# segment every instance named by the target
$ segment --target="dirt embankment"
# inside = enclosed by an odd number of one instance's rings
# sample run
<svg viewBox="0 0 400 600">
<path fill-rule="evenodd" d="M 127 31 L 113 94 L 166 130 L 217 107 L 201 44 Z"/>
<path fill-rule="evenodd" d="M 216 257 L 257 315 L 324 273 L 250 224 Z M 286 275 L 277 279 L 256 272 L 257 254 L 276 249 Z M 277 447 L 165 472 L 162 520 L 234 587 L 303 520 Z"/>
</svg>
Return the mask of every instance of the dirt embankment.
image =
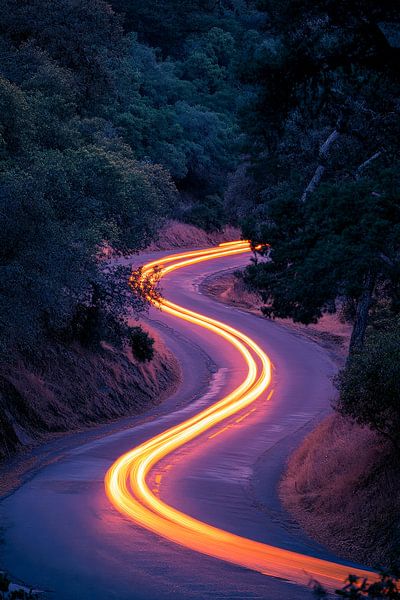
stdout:
<svg viewBox="0 0 400 600">
<path fill-rule="evenodd" d="M 375 433 L 350 422 L 333 413 L 315 428 L 290 458 L 287 469 L 281 482 L 279 492 L 283 504 L 307 533 L 342 557 L 374 567 L 386 566 L 398 560 L 400 548 L 400 491 L 399 462 L 394 458 L 390 446 Z M 281 324 L 313 339 L 328 349 L 340 367 L 347 353 L 351 330 L 349 325 L 341 322 L 337 315 L 325 315 L 318 324 L 305 327 L 289 320 L 277 319 Z M 246 288 L 242 279 L 231 272 L 210 276 L 203 284 L 203 290 L 219 301 L 242 308 L 260 316 L 262 303 L 260 297 Z"/>
<path fill-rule="evenodd" d="M 240 239 L 240 230 L 231 226 L 225 227 L 222 231 L 210 232 L 209 233 L 193 225 L 181 223 L 173 220 L 167 222 L 161 229 L 158 236 L 158 239 L 149 246 L 146 251 L 168 250 L 177 248 L 204 247 L 215 245 L 228 241 Z"/>
<path fill-rule="evenodd" d="M 141 364 L 134 359 L 129 351 L 123 352 L 105 345 L 96 351 L 86 349 L 79 345 L 63 346 L 59 344 L 48 345 L 45 358 L 29 364 L 20 359 L 0 369 L 0 457 L 7 458 L 23 447 L 32 446 L 43 440 L 64 432 L 76 430 L 127 415 L 138 414 L 150 406 L 159 403 L 175 389 L 179 381 L 180 371 L 176 360 L 152 330 L 151 335 L 156 338 L 154 359 L 150 362 Z"/>
<path fill-rule="evenodd" d="M 342 364 L 347 352 L 351 331 L 351 325 L 342 322 L 337 314 L 325 314 L 317 324 L 307 326 L 296 323 L 289 319 L 275 319 L 276 322 L 292 329 L 299 333 L 312 339 L 327 348 L 339 364 Z M 240 276 L 232 272 L 226 272 L 214 275 L 206 279 L 203 283 L 203 290 L 217 300 L 230 305 L 238 307 L 261 316 L 262 301 L 258 294 L 248 289 Z"/>
<path fill-rule="evenodd" d="M 134 360 L 131 353 L 119 351 L 104 344 L 98 350 L 86 349 L 77 344 L 67 346 L 57 343 L 47 343 L 43 358 L 27 361 L 17 356 L 0 367 L 0 460 L 9 458 L 19 450 L 33 447 L 39 443 L 66 432 L 75 431 L 126 416 L 137 414 L 160 402 L 174 391 L 180 379 L 180 369 L 176 360 L 163 344 L 154 330 L 149 331 L 156 340 L 154 358 L 149 363 L 141 364 Z M 209 234 L 194 226 L 171 221 L 161 229 L 158 241 L 145 251 L 206 246 L 240 238 L 240 231 L 228 227 L 224 231 Z"/>
<path fill-rule="evenodd" d="M 318 426 L 303 442 L 290 458 L 288 468 L 280 487 L 280 495 L 285 506 L 311 536 L 333 550 L 340 556 L 375 567 L 386 566 L 398 560 L 400 544 L 400 491 L 399 466 L 386 442 L 374 433 L 333 414 Z"/>
</svg>

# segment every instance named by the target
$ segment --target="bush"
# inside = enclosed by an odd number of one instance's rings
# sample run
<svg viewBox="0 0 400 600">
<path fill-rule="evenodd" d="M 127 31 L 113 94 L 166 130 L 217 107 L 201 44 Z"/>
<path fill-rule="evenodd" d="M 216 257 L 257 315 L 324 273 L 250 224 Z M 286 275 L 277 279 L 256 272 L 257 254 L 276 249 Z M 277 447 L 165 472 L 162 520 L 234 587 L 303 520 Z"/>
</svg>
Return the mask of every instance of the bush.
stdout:
<svg viewBox="0 0 400 600">
<path fill-rule="evenodd" d="M 146 362 L 152 360 L 154 353 L 154 339 L 145 331 L 141 327 L 137 326 L 130 329 L 130 345 L 134 356 L 138 361 L 142 362 Z"/>
<path fill-rule="evenodd" d="M 336 590 L 336 595 L 342 598 L 346 598 L 350 600 L 386 599 L 395 600 L 400 600 L 399 580 L 397 576 L 390 573 L 383 572 L 380 576 L 380 580 L 372 583 L 350 574 L 343 588 Z M 311 584 L 315 596 L 322 599 L 326 599 L 330 596 L 318 582 L 314 581 Z"/>
<path fill-rule="evenodd" d="M 38 600 L 38 595 L 31 590 L 27 591 L 12 584 L 11 580 L 5 572 L 0 572 L 0 600 Z"/>
<path fill-rule="evenodd" d="M 349 417 L 361 425 L 367 426 L 381 434 L 391 441 L 398 452 L 400 448 L 400 379 L 399 375 L 400 353 L 400 321 L 395 321 L 390 329 L 379 331 L 373 331 L 368 337 L 363 349 L 356 351 L 350 357 L 346 366 L 339 374 L 335 380 L 340 394 L 336 407 L 337 411 L 345 417 Z"/>
</svg>

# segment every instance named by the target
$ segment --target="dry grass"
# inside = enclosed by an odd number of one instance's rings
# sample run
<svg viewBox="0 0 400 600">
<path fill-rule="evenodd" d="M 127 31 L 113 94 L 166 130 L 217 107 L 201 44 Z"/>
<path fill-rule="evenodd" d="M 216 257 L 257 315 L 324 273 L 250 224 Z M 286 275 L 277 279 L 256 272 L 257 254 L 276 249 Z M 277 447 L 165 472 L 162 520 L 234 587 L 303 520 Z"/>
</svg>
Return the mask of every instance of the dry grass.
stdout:
<svg viewBox="0 0 400 600">
<path fill-rule="evenodd" d="M 149 363 L 141 364 L 134 360 L 130 352 L 118 351 L 105 344 L 96 352 L 83 348 L 77 344 L 71 347 L 53 344 L 48 347 L 45 361 L 38 361 L 35 367 L 26 364 L 21 360 L 4 367 L 0 373 L 0 458 L 9 456 L 22 446 L 31 445 L 55 433 L 76 430 L 123 416 L 140 413 L 153 404 L 158 404 L 175 389 L 180 379 L 180 370 L 177 361 L 166 348 L 155 332 L 151 329 L 150 334 L 156 339 L 154 359 Z"/>
<path fill-rule="evenodd" d="M 342 556 L 371 566 L 386 565 L 395 557 L 400 539 L 400 491 L 399 466 L 391 454 L 391 450 L 385 442 L 370 430 L 357 426 L 335 414 L 330 416 L 311 433 L 291 457 L 288 468 L 280 487 L 280 495 L 285 506 L 294 516 L 299 523 L 310 535 Z"/>
<path fill-rule="evenodd" d="M 296 323 L 289 319 L 276 319 L 276 321 L 312 338 L 321 344 L 330 349 L 334 348 L 335 353 L 339 359 L 340 365 L 347 356 L 349 344 L 351 335 L 352 325 L 342 321 L 337 313 L 334 314 L 325 314 L 319 319 L 318 323 L 310 325 L 304 325 Z"/>
<path fill-rule="evenodd" d="M 158 240 L 152 243 L 146 250 L 150 251 L 175 249 L 180 247 L 184 248 L 189 247 L 205 247 L 215 245 L 222 242 L 240 239 L 240 230 L 231 226 L 227 226 L 223 231 L 208 233 L 194 225 L 186 224 L 173 220 L 166 223 L 161 229 L 158 236 Z"/>
</svg>

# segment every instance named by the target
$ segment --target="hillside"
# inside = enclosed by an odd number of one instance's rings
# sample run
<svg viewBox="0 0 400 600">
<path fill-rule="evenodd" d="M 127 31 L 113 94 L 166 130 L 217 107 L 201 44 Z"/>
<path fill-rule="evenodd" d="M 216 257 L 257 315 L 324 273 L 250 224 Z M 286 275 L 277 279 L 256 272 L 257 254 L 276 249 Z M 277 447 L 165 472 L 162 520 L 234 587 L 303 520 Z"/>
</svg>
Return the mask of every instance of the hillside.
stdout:
<svg viewBox="0 0 400 600">
<path fill-rule="evenodd" d="M 376 434 L 344 419 L 338 415 L 331 415 L 310 434 L 292 456 L 280 487 L 280 494 L 283 504 L 307 533 L 342 557 L 374 567 L 387 567 L 397 563 L 400 540 L 400 489 L 398 460 L 394 457 L 390 446 Z"/>
<path fill-rule="evenodd" d="M 140 363 L 134 359 L 131 352 L 117 349 L 105 344 L 95 350 L 85 348 L 77 344 L 70 345 L 54 344 L 46 347 L 46 355 L 28 363 L 20 357 L 11 364 L 2 368 L 0 375 L 0 459 L 10 458 L 17 450 L 25 449 L 57 435 L 97 425 L 119 417 L 141 413 L 153 405 L 157 404 L 174 391 L 179 381 L 179 367 L 171 353 L 166 349 L 161 340 L 156 337 L 155 356 L 149 363 Z"/>
</svg>

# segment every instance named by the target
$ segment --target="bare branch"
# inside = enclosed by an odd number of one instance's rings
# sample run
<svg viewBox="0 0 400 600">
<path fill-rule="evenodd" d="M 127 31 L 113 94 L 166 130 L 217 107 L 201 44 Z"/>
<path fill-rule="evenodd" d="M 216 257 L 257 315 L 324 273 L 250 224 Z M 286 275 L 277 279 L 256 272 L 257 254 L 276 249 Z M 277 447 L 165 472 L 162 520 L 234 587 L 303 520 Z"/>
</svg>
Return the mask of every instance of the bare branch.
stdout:
<svg viewBox="0 0 400 600">
<path fill-rule="evenodd" d="M 329 136 L 325 142 L 321 145 L 319 155 L 320 160 L 326 160 L 327 157 L 329 152 L 332 145 L 338 138 L 340 134 L 338 130 L 336 128 Z"/>
<path fill-rule="evenodd" d="M 318 186 L 323 176 L 326 169 L 325 164 L 329 154 L 331 148 L 333 144 L 340 136 L 340 132 L 338 128 L 335 128 L 328 137 L 325 141 L 320 147 L 319 154 L 319 163 L 316 169 L 312 178 L 308 184 L 301 198 L 301 202 L 305 202 L 310 194 L 313 193 Z"/>
<path fill-rule="evenodd" d="M 362 173 L 371 163 L 377 159 L 383 154 L 383 150 L 378 150 L 370 157 L 366 160 L 357 168 L 356 173 L 355 175 L 356 179 L 360 177 Z"/>
<path fill-rule="evenodd" d="M 387 256 L 380 252 L 379 257 L 385 264 L 391 268 L 393 268 L 395 265 L 394 261 L 393 261 Z"/>
</svg>

